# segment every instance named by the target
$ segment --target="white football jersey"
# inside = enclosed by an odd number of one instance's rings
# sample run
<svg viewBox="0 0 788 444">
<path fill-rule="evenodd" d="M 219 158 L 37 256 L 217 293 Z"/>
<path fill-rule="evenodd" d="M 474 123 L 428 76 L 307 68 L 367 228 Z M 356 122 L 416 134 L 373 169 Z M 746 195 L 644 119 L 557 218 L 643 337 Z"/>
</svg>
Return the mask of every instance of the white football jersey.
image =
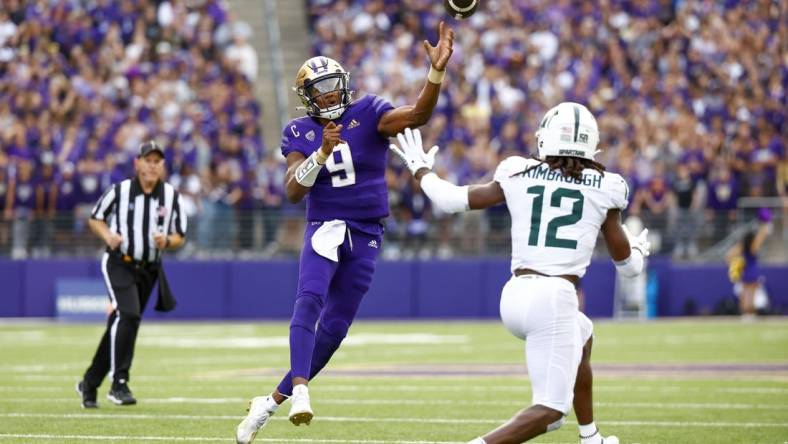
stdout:
<svg viewBox="0 0 788 444">
<path fill-rule="evenodd" d="M 537 160 L 514 156 L 503 160 L 496 170 L 494 179 L 502 187 L 511 217 L 512 258 L 511 269 L 528 268 L 547 275 L 572 275 L 583 276 L 590 262 L 599 231 L 609 209 L 625 209 L 628 203 L 628 186 L 620 175 L 607 172 L 603 175 L 592 169 L 584 169 L 582 181 L 563 176 L 559 170 L 551 171 L 546 164 L 542 164 Z M 527 168 L 537 166 L 526 173 Z"/>
</svg>

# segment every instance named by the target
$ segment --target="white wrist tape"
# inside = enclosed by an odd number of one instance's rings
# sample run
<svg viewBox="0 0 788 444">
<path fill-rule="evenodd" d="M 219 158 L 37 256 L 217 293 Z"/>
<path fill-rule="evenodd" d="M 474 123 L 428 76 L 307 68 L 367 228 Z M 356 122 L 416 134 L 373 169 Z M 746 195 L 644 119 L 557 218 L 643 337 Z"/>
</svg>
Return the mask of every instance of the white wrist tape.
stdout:
<svg viewBox="0 0 788 444">
<path fill-rule="evenodd" d="M 634 277 L 638 275 L 642 272 L 644 264 L 643 254 L 638 249 L 632 249 L 629 257 L 621 261 L 614 261 L 615 266 L 620 274 L 625 277 Z"/>
<path fill-rule="evenodd" d="M 308 187 L 312 187 L 314 184 L 319 173 L 323 166 L 324 165 L 318 162 L 318 150 L 314 152 L 308 157 L 296 168 L 295 175 L 296 181 L 303 186 Z"/>
<path fill-rule="evenodd" d="M 435 207 L 439 210 L 445 213 L 454 213 L 469 210 L 468 190 L 469 186 L 458 186 L 442 179 L 436 174 L 431 172 L 422 177 L 421 182 L 421 188 L 430 199 Z"/>
<path fill-rule="evenodd" d="M 435 84 L 441 84 L 446 74 L 445 68 L 443 71 L 440 71 L 431 66 L 430 65 L 430 69 L 428 73 L 428 81 Z"/>
</svg>

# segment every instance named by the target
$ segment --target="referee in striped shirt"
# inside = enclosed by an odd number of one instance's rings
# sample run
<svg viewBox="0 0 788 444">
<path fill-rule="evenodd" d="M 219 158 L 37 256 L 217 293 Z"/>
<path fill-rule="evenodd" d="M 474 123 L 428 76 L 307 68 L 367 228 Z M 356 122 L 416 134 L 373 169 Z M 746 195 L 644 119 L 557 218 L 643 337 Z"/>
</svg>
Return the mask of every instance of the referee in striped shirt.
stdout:
<svg viewBox="0 0 788 444">
<path fill-rule="evenodd" d="M 94 207 L 89 222 L 90 229 L 108 246 L 102 258 L 101 267 L 113 309 L 108 320 L 106 329 L 91 364 L 76 387 L 81 396 L 83 408 L 97 408 L 97 388 L 108 373 L 113 382 L 107 398 L 117 405 L 129 405 L 137 403 L 128 386 L 135 342 L 142 315 L 155 283 L 159 280 L 159 298 L 157 310 L 164 301 L 164 310 L 173 308 L 174 303 L 160 266 L 161 252 L 167 249 L 176 249 L 184 244 L 187 222 L 182 210 L 180 194 L 170 184 L 163 182 L 164 170 L 164 152 L 156 142 L 152 140 L 141 144 L 138 156 L 134 161 L 136 176 L 116 184 L 106 191 Z"/>
</svg>

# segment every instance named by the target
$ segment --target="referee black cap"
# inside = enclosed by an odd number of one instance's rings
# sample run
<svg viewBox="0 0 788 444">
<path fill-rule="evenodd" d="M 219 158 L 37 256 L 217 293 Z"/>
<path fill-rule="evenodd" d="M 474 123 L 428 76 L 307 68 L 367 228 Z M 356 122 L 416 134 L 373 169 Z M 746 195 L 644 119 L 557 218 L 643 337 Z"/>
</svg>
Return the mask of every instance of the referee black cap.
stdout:
<svg viewBox="0 0 788 444">
<path fill-rule="evenodd" d="M 152 152 L 159 152 L 163 158 L 164 156 L 164 150 L 155 141 L 151 139 L 141 144 L 139 149 L 139 153 L 138 158 L 142 158 L 146 156 Z"/>
</svg>

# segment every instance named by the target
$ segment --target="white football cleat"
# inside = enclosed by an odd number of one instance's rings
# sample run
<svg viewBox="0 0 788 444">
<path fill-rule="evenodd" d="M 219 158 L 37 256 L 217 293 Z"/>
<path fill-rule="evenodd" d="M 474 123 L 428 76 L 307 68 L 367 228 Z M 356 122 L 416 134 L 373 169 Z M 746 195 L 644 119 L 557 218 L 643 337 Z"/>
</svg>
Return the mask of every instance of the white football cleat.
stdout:
<svg viewBox="0 0 788 444">
<path fill-rule="evenodd" d="M 581 444 L 619 444 L 619 440 L 616 436 L 612 436 L 604 437 L 598 431 L 590 437 L 586 438 L 581 438 Z"/>
<path fill-rule="evenodd" d="M 242 422 L 238 426 L 236 430 L 236 440 L 237 444 L 249 444 L 253 442 L 260 428 L 264 427 L 269 421 L 271 416 L 276 412 L 278 406 L 269 395 L 264 397 L 255 397 L 249 402 L 248 413 Z"/>
<path fill-rule="evenodd" d="M 295 425 L 305 424 L 309 425 L 314 415 L 310 405 L 310 399 L 307 386 L 303 384 L 294 386 L 291 398 L 291 408 L 289 414 L 289 420 Z"/>
</svg>

